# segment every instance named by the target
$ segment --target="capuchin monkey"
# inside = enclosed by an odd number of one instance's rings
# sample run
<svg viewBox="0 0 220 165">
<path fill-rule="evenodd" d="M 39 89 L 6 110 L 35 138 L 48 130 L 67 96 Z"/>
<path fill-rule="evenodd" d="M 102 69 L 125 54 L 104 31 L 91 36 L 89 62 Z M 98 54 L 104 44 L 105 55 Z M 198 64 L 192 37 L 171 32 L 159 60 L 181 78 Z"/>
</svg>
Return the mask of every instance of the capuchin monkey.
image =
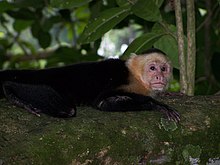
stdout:
<svg viewBox="0 0 220 165">
<path fill-rule="evenodd" d="M 158 101 L 153 98 L 159 93 L 167 89 L 169 81 L 172 76 L 172 67 L 170 62 L 165 53 L 157 49 L 151 49 L 140 55 L 132 55 L 129 59 L 125 61 L 118 59 L 110 59 L 98 62 L 81 63 L 68 66 L 38 70 L 10 70 L 0 71 L 0 82 L 1 86 L 0 93 L 3 95 L 12 103 L 27 110 L 39 117 L 41 112 L 56 117 L 72 117 L 76 115 L 76 106 L 83 105 L 88 105 L 93 107 L 102 111 L 116 112 L 137 111 L 142 111 L 153 110 L 162 112 L 168 119 L 177 122 L 180 120 L 180 115 L 172 108 L 165 104 Z"/>
</svg>

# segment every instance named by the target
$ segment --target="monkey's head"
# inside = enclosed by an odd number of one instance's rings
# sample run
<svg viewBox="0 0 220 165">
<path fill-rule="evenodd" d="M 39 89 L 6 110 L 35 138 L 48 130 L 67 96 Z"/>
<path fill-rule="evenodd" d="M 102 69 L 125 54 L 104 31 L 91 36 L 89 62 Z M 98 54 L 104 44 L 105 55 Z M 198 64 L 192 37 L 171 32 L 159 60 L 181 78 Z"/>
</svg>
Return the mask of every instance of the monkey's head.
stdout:
<svg viewBox="0 0 220 165">
<path fill-rule="evenodd" d="M 161 92 L 167 89 L 169 84 L 169 82 L 172 76 L 172 68 L 171 63 L 167 56 L 161 51 L 157 49 L 150 49 L 150 50 L 143 54 L 139 55 L 135 55 L 129 60 L 130 66 L 132 66 L 134 76 L 141 81 L 141 82 L 150 93 L 154 93 Z"/>
</svg>

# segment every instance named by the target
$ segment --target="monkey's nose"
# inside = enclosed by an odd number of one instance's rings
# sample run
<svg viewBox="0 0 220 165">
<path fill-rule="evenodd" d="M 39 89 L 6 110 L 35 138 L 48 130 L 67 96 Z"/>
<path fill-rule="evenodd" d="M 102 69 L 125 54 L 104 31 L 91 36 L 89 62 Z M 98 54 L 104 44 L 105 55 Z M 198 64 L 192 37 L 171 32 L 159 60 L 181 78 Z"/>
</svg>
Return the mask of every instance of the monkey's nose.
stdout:
<svg viewBox="0 0 220 165">
<path fill-rule="evenodd" d="M 156 80 L 163 80 L 163 76 L 156 76 Z"/>
</svg>

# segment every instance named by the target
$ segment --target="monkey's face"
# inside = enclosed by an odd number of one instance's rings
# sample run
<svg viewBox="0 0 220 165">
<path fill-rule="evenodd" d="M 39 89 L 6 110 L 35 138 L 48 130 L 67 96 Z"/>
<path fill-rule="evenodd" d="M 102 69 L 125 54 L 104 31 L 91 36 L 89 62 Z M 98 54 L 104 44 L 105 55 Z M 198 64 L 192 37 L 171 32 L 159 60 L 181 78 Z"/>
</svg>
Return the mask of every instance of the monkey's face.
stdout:
<svg viewBox="0 0 220 165">
<path fill-rule="evenodd" d="M 150 86 L 153 90 L 157 90 L 162 91 L 166 89 L 170 76 L 170 67 L 167 63 L 163 63 L 153 62 L 147 65 L 146 68 L 145 72 L 147 76 L 147 81 L 149 82 Z"/>
<path fill-rule="evenodd" d="M 168 86 L 169 81 L 172 75 L 172 68 L 168 59 L 164 56 L 156 55 L 158 56 L 153 57 L 145 63 L 144 69 L 142 74 L 143 78 L 142 78 L 146 85 L 147 83 L 152 91 L 165 91 Z"/>
</svg>

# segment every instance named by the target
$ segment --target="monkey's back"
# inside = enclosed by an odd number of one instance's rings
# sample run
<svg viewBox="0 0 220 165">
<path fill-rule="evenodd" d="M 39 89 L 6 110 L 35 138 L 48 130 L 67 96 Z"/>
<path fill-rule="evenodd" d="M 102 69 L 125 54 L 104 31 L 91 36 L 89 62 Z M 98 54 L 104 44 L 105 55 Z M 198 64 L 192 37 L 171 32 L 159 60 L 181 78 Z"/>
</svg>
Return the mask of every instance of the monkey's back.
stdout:
<svg viewBox="0 0 220 165">
<path fill-rule="evenodd" d="M 124 61 L 117 59 L 111 59 L 103 61 L 83 63 L 75 64 L 68 66 L 54 68 L 50 68 L 41 70 L 8 70 L 0 72 L 0 82 L 2 83 L 6 81 L 10 81 L 20 83 L 35 85 L 47 85 L 53 88 L 60 94 L 65 98 L 69 100 L 73 100 L 77 103 L 89 103 L 93 101 L 101 92 L 110 90 L 114 89 L 123 84 L 128 83 L 128 76 L 129 72 L 126 66 Z"/>
</svg>

